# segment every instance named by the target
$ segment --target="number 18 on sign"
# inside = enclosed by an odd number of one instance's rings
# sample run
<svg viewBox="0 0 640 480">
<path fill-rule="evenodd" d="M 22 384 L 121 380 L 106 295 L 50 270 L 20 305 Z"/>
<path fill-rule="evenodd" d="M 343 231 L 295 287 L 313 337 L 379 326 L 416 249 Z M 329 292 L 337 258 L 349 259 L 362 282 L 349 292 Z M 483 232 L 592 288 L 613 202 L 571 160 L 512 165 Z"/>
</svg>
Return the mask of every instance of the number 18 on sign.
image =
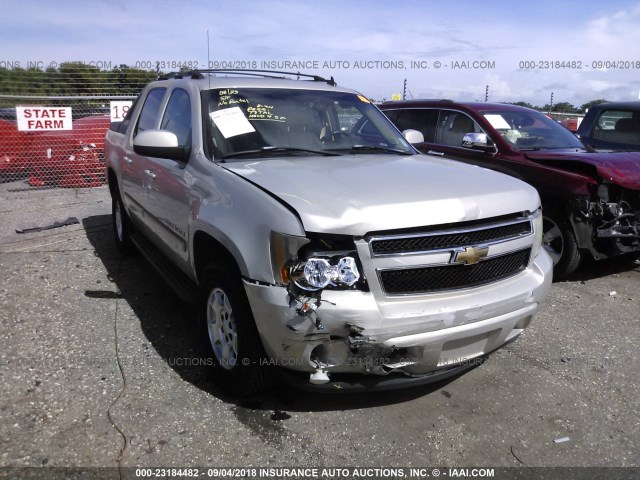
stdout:
<svg viewBox="0 0 640 480">
<path fill-rule="evenodd" d="M 131 99 L 126 101 L 110 101 L 110 107 L 111 121 L 122 121 L 128 112 L 132 104 Z"/>
</svg>

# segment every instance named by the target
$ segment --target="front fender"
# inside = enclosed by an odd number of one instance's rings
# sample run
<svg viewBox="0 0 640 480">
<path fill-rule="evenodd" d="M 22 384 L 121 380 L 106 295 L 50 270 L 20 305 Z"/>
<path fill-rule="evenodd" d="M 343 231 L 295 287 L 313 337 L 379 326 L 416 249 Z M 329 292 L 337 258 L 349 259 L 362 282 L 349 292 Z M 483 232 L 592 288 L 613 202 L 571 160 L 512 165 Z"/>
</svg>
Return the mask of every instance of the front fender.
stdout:
<svg viewBox="0 0 640 480">
<path fill-rule="evenodd" d="M 273 231 L 295 236 L 306 236 L 301 221 L 293 210 L 274 197 L 239 176 L 224 169 L 201 156 L 191 168 L 199 170 L 193 174 L 194 183 L 192 189 L 192 210 L 190 231 L 191 261 L 192 272 L 198 271 L 193 253 L 194 238 L 197 232 L 204 232 L 224 246 L 234 258 L 243 277 L 271 284 L 275 283 L 271 261 L 270 238 Z"/>
</svg>

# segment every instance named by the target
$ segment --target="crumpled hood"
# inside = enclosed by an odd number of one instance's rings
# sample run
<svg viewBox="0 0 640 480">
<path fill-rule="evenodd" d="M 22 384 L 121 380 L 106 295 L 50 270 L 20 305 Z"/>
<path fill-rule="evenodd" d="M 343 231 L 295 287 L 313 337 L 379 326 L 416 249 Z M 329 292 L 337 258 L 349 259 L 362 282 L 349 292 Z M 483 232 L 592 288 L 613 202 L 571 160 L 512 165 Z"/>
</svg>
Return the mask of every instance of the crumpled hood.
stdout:
<svg viewBox="0 0 640 480">
<path fill-rule="evenodd" d="M 274 159 L 224 163 L 223 167 L 243 177 L 275 195 L 295 209 L 300 216 L 306 231 L 364 236 L 367 232 L 434 225 L 473 220 L 538 209 L 539 203 L 538 193 L 532 187 L 514 178 L 478 167 L 423 155 L 406 156 L 364 154 L 330 157 L 290 157 Z"/>
<path fill-rule="evenodd" d="M 526 156 L 534 161 L 557 168 L 563 169 L 563 162 L 567 164 L 566 169 L 572 170 L 570 164 L 574 162 L 579 162 L 595 166 L 599 175 L 604 179 L 626 188 L 640 190 L 640 152 L 598 152 L 567 150 L 556 150 L 552 151 L 525 151 Z"/>
</svg>

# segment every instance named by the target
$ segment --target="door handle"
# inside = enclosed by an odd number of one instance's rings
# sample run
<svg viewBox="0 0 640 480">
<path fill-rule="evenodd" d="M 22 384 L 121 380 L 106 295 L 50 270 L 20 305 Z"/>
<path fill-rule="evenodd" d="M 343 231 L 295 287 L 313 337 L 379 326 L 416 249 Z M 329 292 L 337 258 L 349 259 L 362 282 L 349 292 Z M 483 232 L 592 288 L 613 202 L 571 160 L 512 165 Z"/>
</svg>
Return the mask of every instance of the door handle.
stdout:
<svg viewBox="0 0 640 480">
<path fill-rule="evenodd" d="M 131 165 L 133 161 L 130 157 L 126 156 L 124 158 L 125 163 L 127 163 L 127 165 Z"/>
<path fill-rule="evenodd" d="M 156 175 L 154 171 L 152 170 L 144 170 L 145 174 L 151 178 L 154 179 L 156 178 Z"/>
<path fill-rule="evenodd" d="M 427 153 L 431 155 L 444 156 L 444 152 L 440 152 L 431 150 L 430 149 Z"/>
</svg>

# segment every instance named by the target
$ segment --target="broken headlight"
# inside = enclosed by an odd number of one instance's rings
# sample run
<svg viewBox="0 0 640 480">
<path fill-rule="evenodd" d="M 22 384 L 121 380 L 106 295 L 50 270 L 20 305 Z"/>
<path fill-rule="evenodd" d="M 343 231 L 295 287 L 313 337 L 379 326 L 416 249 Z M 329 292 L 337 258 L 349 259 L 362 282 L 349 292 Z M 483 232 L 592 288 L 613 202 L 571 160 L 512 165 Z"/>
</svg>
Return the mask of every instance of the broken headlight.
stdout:
<svg viewBox="0 0 640 480">
<path fill-rule="evenodd" d="M 291 270 L 291 277 L 295 284 L 302 289 L 314 291 L 322 289 L 328 286 L 341 287 L 352 287 L 360 278 L 360 274 L 355 259 L 350 256 L 335 256 L 330 258 L 322 257 L 312 257 L 304 261 L 300 261 L 293 266 Z"/>
<path fill-rule="evenodd" d="M 353 238 L 345 235 L 338 235 L 307 233 L 308 237 L 292 236 L 272 231 L 271 238 L 271 261 L 275 282 L 280 285 L 289 285 L 308 292 L 316 292 L 325 288 L 362 288 L 367 285 L 359 270 Z"/>
</svg>

